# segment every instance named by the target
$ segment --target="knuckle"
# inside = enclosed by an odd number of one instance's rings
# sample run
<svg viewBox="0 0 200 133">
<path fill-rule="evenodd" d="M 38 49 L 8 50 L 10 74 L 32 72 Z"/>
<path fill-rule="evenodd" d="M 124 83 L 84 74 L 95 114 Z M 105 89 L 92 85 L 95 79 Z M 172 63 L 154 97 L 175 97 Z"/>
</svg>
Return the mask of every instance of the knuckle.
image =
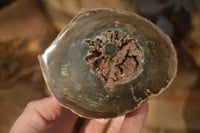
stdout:
<svg viewBox="0 0 200 133">
<path fill-rule="evenodd" d="M 32 101 L 28 103 L 25 108 L 25 111 L 29 111 L 34 110 L 37 105 L 38 102 L 36 101 Z"/>
</svg>

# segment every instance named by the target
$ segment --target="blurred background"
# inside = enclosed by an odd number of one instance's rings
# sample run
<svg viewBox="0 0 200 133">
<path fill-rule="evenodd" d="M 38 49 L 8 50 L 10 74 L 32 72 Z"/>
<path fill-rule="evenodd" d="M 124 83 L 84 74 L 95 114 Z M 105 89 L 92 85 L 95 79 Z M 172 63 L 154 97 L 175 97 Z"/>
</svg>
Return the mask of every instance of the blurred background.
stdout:
<svg viewBox="0 0 200 133">
<path fill-rule="evenodd" d="M 7 133 L 15 120 L 20 114 L 28 102 L 34 100 L 49 96 L 45 83 L 43 79 L 37 56 L 42 53 L 51 43 L 57 35 L 78 12 L 81 8 L 88 7 L 104 7 L 113 8 L 135 12 L 147 18 L 160 27 L 167 34 L 171 37 L 177 50 L 179 62 L 177 77 L 170 87 L 158 97 L 154 98 L 149 101 L 150 107 L 148 115 L 142 133 L 200 133 L 200 0 L 56 0 L 0 0 L 0 133 Z"/>
</svg>

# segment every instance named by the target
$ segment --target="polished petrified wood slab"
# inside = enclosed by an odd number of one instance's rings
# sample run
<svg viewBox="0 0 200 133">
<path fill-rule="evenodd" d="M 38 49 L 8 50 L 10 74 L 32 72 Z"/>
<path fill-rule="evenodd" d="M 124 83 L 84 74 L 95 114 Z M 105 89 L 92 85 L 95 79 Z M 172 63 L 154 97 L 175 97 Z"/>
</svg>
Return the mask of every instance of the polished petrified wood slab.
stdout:
<svg viewBox="0 0 200 133">
<path fill-rule="evenodd" d="M 108 9 L 85 9 L 80 12 L 58 36 L 55 40 L 39 59 L 45 80 L 49 89 L 53 95 L 61 105 L 69 109 L 83 117 L 90 118 L 110 118 L 120 116 L 132 111 L 149 98 L 159 94 L 170 84 L 176 75 L 177 67 L 177 58 L 175 49 L 170 39 L 156 26 L 149 21 L 133 13 Z"/>
</svg>

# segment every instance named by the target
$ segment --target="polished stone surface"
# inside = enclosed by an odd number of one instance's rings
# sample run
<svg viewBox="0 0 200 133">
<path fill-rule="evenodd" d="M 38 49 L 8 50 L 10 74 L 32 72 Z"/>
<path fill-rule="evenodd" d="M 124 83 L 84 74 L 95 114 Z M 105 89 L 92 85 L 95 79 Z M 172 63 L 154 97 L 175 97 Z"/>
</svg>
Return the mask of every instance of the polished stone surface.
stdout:
<svg viewBox="0 0 200 133">
<path fill-rule="evenodd" d="M 156 26 L 147 20 L 133 13 L 107 9 L 85 9 L 80 12 L 57 37 L 50 47 L 46 49 L 46 50 L 40 58 L 40 62 L 44 77 L 50 91 L 56 98 L 60 104 L 83 117 L 90 118 L 110 118 L 123 115 L 137 108 L 141 103 L 163 91 L 172 81 L 176 75 L 177 67 L 177 58 L 175 49 L 170 39 Z M 142 71 L 129 81 L 117 84 L 111 87 L 105 88 L 105 82 L 98 74 L 91 72 L 91 66 L 86 62 L 85 58 L 88 52 L 92 48 L 83 40 L 95 38 L 103 32 L 110 30 L 118 30 L 124 32 L 137 41 L 142 49 L 144 57 L 141 64 Z"/>
</svg>

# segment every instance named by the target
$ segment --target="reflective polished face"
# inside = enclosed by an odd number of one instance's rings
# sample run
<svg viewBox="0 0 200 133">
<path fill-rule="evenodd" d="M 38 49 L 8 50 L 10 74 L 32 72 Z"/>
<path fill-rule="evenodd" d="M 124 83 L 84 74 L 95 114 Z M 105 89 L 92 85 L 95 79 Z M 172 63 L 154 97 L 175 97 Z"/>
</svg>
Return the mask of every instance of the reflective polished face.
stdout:
<svg viewBox="0 0 200 133">
<path fill-rule="evenodd" d="M 175 77 L 177 69 L 177 59 L 176 52 L 172 43 L 168 36 L 163 33 L 159 28 L 144 18 L 143 18 L 133 13 L 102 8 L 104 9 L 89 9 L 83 10 L 68 24 L 67 28 L 62 31 L 51 45 L 39 58 L 43 75 L 48 87 L 52 94 L 62 106 L 69 109 L 80 116 L 88 118 L 111 118 L 123 115 L 136 109 L 142 103 L 148 99 L 159 94 L 168 87 Z"/>
</svg>

